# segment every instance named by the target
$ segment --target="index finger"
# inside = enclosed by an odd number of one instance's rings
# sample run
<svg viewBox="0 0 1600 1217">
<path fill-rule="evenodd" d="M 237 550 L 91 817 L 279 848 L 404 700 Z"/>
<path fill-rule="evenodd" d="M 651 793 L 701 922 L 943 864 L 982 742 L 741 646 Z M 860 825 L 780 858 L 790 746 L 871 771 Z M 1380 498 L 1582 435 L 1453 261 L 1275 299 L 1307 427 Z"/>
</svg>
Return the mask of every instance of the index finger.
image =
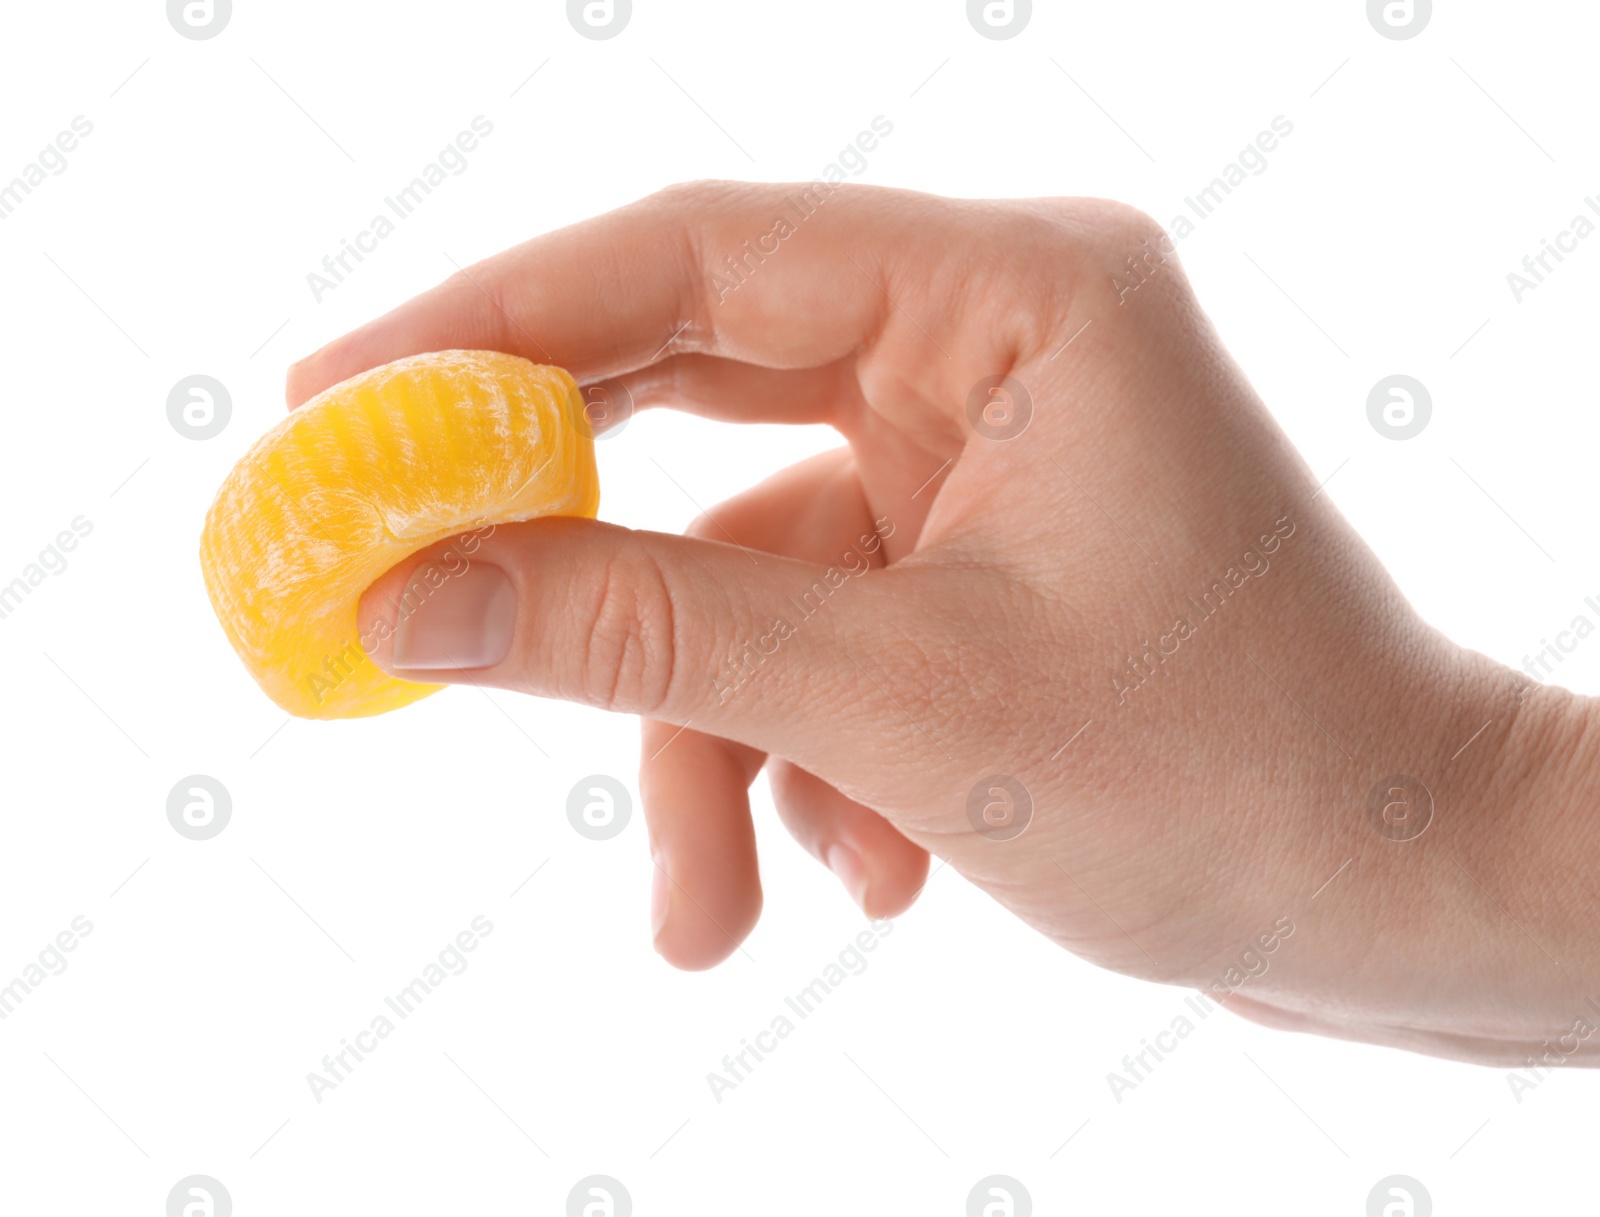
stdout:
<svg viewBox="0 0 1600 1217">
<path fill-rule="evenodd" d="M 963 246 L 995 234 L 972 222 L 970 208 L 910 192 L 863 186 L 704 183 L 673 187 L 616 211 L 530 240 L 471 267 L 299 362 L 288 372 L 287 395 L 291 406 L 371 367 L 413 354 L 445 349 L 494 349 L 565 368 L 582 383 L 619 375 L 686 352 L 711 354 L 772 368 L 809 368 L 841 358 L 891 331 L 924 352 L 930 369 L 976 355 L 962 347 L 955 308 L 971 266 L 961 256 Z M 955 278 L 929 269 L 941 260 L 955 264 Z M 967 372 L 951 367 L 954 386 Z"/>
</svg>

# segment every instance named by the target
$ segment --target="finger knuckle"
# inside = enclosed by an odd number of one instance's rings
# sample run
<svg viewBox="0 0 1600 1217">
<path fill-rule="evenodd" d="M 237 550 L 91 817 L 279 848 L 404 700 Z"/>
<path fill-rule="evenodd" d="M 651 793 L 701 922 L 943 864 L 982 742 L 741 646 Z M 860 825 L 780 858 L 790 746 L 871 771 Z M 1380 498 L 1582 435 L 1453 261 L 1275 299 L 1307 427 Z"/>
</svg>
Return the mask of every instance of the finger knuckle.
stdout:
<svg viewBox="0 0 1600 1217">
<path fill-rule="evenodd" d="M 1118 200 L 1099 198 L 1077 199 L 1069 214 L 1089 239 L 1118 239 L 1131 233 L 1147 233 L 1160 230 L 1162 226 L 1150 215 L 1138 207 Z"/>
<path fill-rule="evenodd" d="M 1163 225 L 1139 208 L 1115 200 L 1094 199 L 1081 201 L 1068 220 L 1074 230 L 1077 255 L 1088 265 L 1104 271 L 1114 278 L 1142 280 L 1158 277 L 1171 287 L 1180 287 L 1185 281 L 1177 257 L 1176 241 Z"/>
<path fill-rule="evenodd" d="M 722 540 L 727 537 L 710 513 L 703 512 L 692 520 L 684 530 L 684 535 L 690 538 L 702 540 Z"/>
<path fill-rule="evenodd" d="M 659 713 L 667 704 L 676 679 L 678 650 L 673 590 L 665 572 L 646 546 L 635 542 L 624 545 L 607 561 L 597 585 L 582 663 L 583 685 L 600 706 L 648 715 Z"/>
<path fill-rule="evenodd" d="M 695 179 L 666 185 L 651 196 L 656 203 L 673 209 L 693 212 L 723 202 L 743 189 L 748 189 L 748 185 L 732 181 L 716 179 Z"/>
</svg>

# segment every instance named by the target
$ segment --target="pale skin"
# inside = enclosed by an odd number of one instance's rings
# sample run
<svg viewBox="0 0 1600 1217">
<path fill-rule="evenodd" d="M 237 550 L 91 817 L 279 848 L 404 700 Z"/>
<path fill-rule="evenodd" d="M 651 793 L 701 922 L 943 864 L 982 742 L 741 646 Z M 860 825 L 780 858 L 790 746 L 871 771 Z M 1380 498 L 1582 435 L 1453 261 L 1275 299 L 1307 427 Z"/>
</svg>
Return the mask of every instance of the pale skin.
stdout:
<svg viewBox="0 0 1600 1217">
<path fill-rule="evenodd" d="M 290 406 L 365 369 L 411 354 L 453 348 L 498 349 L 567 368 L 583 385 L 621 380 L 638 408 L 669 407 L 721 420 L 831 424 L 848 446 L 799 463 L 709 512 L 680 537 L 574 519 L 499 526 L 473 559 L 502 569 L 517 588 L 514 640 L 500 663 L 419 679 L 474 682 L 643 716 L 641 787 L 657 877 L 651 921 L 659 954 L 684 969 L 716 965 L 750 932 L 763 906 L 747 789 L 765 767 L 782 821 L 873 916 L 898 916 L 916 900 L 936 855 L 1059 945 L 1103 966 L 1157 981 L 1207 988 L 1284 917 L 1293 923 L 1261 975 L 1224 983 L 1224 1005 L 1262 1023 L 1497 1065 L 1600 1060 L 1600 1002 L 1600 936 L 1593 913 L 1600 736 L 1595 702 L 1544 686 L 1450 642 L 1420 619 L 1290 445 L 1212 330 L 1174 256 L 1150 260 L 1136 293 L 1113 285 L 1160 240 L 1160 226 L 1132 208 L 1097 200 L 962 201 L 856 186 L 839 189 L 732 292 L 712 282 L 747 240 L 769 232 L 797 187 L 714 183 L 683 186 L 493 256 L 292 367 Z M 730 689 L 731 658 L 759 639 L 852 550 L 870 561 Z M 1008 373 L 1033 401 L 1027 429 L 1007 440 L 980 435 L 967 411 L 974 384 Z M 1436 811 L 1420 837 L 1394 841 L 1375 828 L 1369 797 L 1401 774 L 1425 785 Z M 975 829 L 967 796 L 995 774 L 1019 780 L 1034 809 L 1024 832 L 1005 841 Z M 388 573 L 363 599 L 363 621 L 421 563 L 426 552 Z M 384 641 L 372 658 L 402 677 Z M 1222 581 L 1214 614 L 1196 602 Z"/>
</svg>

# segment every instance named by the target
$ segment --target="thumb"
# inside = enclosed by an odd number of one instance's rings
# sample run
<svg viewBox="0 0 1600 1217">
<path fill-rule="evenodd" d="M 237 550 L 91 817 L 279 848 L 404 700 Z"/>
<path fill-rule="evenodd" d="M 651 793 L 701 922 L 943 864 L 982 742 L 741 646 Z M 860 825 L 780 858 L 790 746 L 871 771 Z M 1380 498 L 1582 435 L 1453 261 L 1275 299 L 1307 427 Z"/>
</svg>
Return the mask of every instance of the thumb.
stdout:
<svg viewBox="0 0 1600 1217">
<path fill-rule="evenodd" d="M 827 567 L 717 542 L 627 529 L 588 520 L 552 518 L 498 526 L 438 543 L 391 569 L 365 592 L 358 611 L 362 643 L 375 663 L 390 674 L 423 682 L 494 686 L 661 719 L 788 755 L 829 730 L 859 671 L 848 655 L 870 648 L 885 624 L 886 599 L 867 586 L 878 576 L 865 555 L 854 551 Z M 879 539 L 868 533 L 861 546 L 872 553 Z"/>
</svg>

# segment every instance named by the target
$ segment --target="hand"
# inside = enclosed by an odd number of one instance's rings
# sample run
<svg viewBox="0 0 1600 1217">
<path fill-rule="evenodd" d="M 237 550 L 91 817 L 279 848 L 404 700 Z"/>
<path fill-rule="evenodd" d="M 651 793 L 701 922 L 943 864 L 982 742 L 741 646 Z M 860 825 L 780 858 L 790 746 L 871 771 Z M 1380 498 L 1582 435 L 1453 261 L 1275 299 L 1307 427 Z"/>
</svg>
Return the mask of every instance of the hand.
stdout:
<svg viewBox="0 0 1600 1217">
<path fill-rule="evenodd" d="M 1600 1036 L 1572 1038 L 1576 1019 L 1600 1020 L 1590 876 L 1596 873 L 1590 703 L 1528 683 L 1426 627 L 1319 487 L 1218 342 L 1156 223 L 1127 207 L 1091 200 L 968 202 L 855 186 L 811 193 L 809 218 L 789 206 L 803 187 L 713 184 L 680 187 L 493 257 L 295 365 L 287 386 L 291 405 L 373 365 L 422 351 L 492 347 L 567 367 L 583 384 L 621 379 L 638 407 L 669 406 L 723 420 L 832 424 L 849 446 L 797 465 L 707 514 L 682 538 L 569 519 L 499 527 L 478 552 L 473 577 L 450 580 L 404 628 L 372 657 L 396 675 L 482 683 L 644 715 L 642 793 L 657 867 L 656 948 L 679 967 L 712 966 L 750 931 L 762 904 L 746 788 L 765 764 L 783 821 L 875 917 L 899 914 L 916 898 L 934 852 L 1042 933 L 1107 968 L 1201 988 L 1240 1013 L 1276 1025 L 1515 1065 L 1566 1033 L 1575 1060 L 1600 1052 Z M 493 638 L 477 627 L 485 598 L 509 581 L 516 609 Z M 459 673 L 432 667 L 466 628 L 482 665 Z M 363 623 L 423 559 L 394 569 L 363 600 Z M 726 259 L 747 259 L 737 287 Z"/>
</svg>

